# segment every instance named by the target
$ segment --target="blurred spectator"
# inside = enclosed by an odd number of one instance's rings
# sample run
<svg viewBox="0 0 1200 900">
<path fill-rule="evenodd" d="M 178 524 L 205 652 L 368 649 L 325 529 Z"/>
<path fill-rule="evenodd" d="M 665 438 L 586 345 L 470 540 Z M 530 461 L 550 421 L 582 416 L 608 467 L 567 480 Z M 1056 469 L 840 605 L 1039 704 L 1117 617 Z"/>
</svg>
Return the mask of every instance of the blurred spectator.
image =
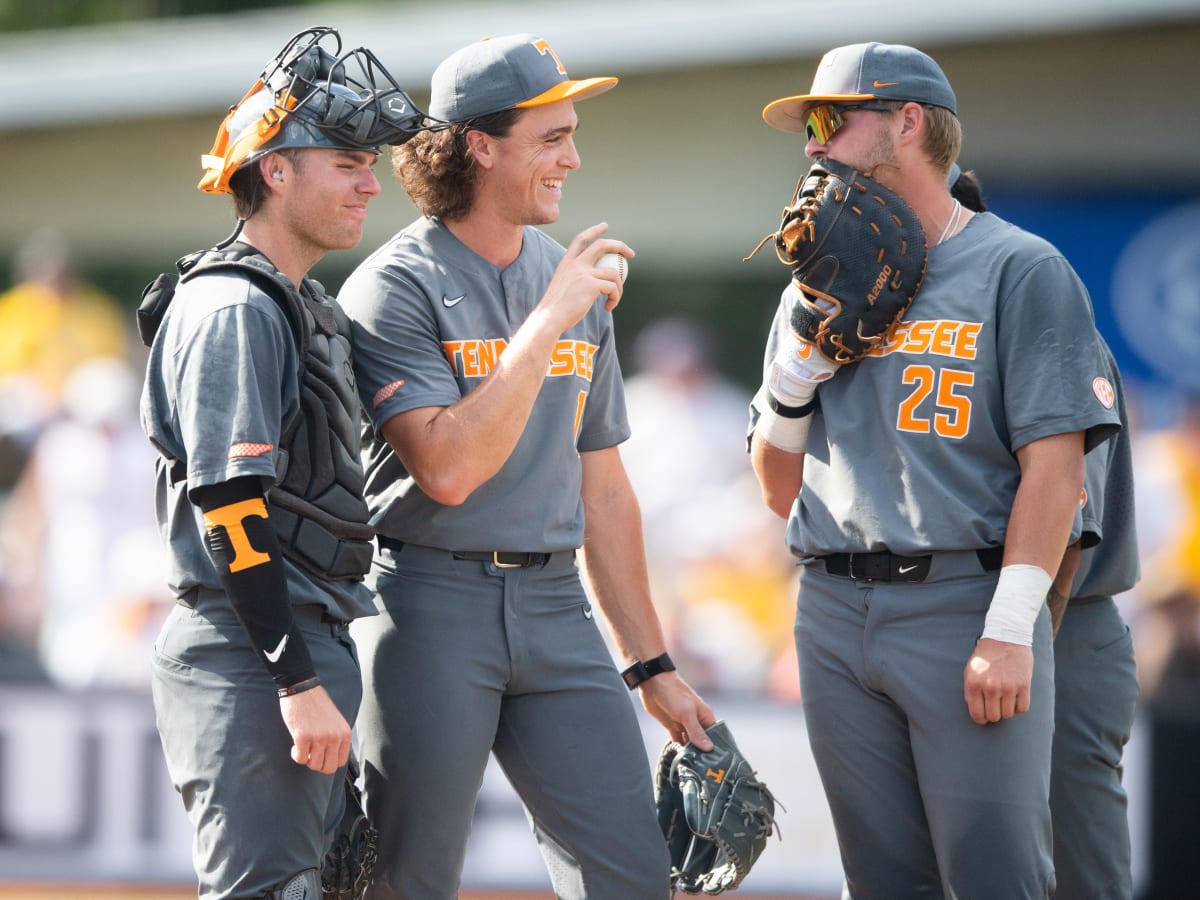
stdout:
<svg viewBox="0 0 1200 900">
<path fill-rule="evenodd" d="M 1175 426 L 1141 435 L 1137 458 L 1137 508 L 1144 510 L 1140 553 L 1144 578 L 1134 595 L 1138 607 L 1135 611 L 1139 681 L 1144 702 L 1152 707 L 1182 703 L 1200 714 L 1200 397 L 1187 401 Z M 1182 692 L 1170 682 L 1194 670 Z"/>
<path fill-rule="evenodd" d="M 140 380 L 127 360 L 98 356 L 75 367 L 63 384 L 61 415 L 42 429 L 0 520 L 0 567 L 6 582 L 0 606 L 0 630 L 36 646 L 41 663 L 55 683 L 72 688 L 107 686 L 143 687 L 148 684 L 149 649 L 170 604 L 154 512 L 152 486 L 154 452 L 146 441 L 137 420 Z"/>
<path fill-rule="evenodd" d="M 111 297 L 80 280 L 63 235 L 50 228 L 33 232 L 13 258 L 14 285 L 0 296 L 0 489 L 12 484 L 39 430 L 58 413 L 65 378 L 77 363 L 95 356 L 124 356 L 128 349 L 132 321 Z"/>
<path fill-rule="evenodd" d="M 746 452 L 745 425 L 749 396 L 717 371 L 711 335 L 695 321 L 672 317 L 652 323 L 639 333 L 633 345 L 634 372 L 625 383 L 632 436 L 622 448 L 622 457 L 641 504 L 652 587 L 673 650 L 691 683 L 699 690 L 767 691 L 771 668 L 778 656 L 789 653 L 793 564 L 784 544 L 781 524 L 763 508 Z"/>
</svg>

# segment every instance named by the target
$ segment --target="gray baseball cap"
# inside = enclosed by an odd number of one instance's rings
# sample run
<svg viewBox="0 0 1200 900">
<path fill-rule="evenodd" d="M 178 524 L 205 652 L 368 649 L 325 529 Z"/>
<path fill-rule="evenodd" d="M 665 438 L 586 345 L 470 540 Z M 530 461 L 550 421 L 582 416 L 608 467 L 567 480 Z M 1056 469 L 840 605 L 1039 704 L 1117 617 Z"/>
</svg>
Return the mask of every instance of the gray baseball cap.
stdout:
<svg viewBox="0 0 1200 900">
<path fill-rule="evenodd" d="M 440 63 L 432 77 L 429 116 L 445 122 L 461 122 L 509 109 L 539 106 L 568 99 L 580 100 L 597 95 L 614 87 L 619 80 L 615 77 L 601 77 L 572 81 L 558 57 L 545 40 L 531 34 L 518 34 L 497 38 L 486 38 L 459 50 Z"/>
<path fill-rule="evenodd" d="M 838 47 L 826 53 L 819 64 L 809 94 L 777 99 L 764 108 L 762 115 L 768 125 L 785 132 L 806 133 L 805 117 L 809 107 L 823 103 L 853 103 L 874 100 L 890 100 L 921 103 L 945 108 L 956 115 L 956 97 L 943 71 L 934 60 L 924 53 L 909 46 L 871 42 Z"/>
</svg>

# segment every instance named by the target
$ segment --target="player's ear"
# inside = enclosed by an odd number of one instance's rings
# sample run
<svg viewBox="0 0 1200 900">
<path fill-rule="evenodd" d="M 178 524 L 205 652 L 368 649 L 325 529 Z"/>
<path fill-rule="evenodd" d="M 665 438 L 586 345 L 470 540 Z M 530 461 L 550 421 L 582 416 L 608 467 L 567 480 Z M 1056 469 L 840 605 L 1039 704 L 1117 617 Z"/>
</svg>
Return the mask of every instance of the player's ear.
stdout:
<svg viewBox="0 0 1200 900">
<path fill-rule="evenodd" d="M 910 137 L 914 135 L 920 130 L 925 118 L 925 110 L 920 104 L 913 102 L 904 104 L 899 113 L 901 120 L 901 137 Z"/>
<path fill-rule="evenodd" d="M 284 182 L 290 173 L 290 169 L 287 158 L 279 153 L 269 153 L 257 160 L 261 176 L 264 181 L 274 186 L 278 185 Z"/>
<path fill-rule="evenodd" d="M 484 168 L 491 168 L 494 162 L 494 144 L 492 136 L 480 130 L 470 129 L 463 135 L 469 155 L 474 158 L 476 164 Z"/>
</svg>

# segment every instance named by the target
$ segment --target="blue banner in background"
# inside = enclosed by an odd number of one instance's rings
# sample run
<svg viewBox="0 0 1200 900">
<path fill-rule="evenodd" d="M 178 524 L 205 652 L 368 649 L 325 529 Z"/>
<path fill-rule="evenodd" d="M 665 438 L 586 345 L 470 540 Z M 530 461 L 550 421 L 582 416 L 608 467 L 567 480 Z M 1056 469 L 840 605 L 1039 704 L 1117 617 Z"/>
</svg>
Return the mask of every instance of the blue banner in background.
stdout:
<svg viewBox="0 0 1200 900">
<path fill-rule="evenodd" d="M 984 182 L 989 208 L 1001 217 L 1050 241 L 1066 256 L 1087 286 L 1093 301 L 1098 327 L 1114 352 L 1125 380 L 1141 390 L 1143 399 L 1155 394 L 1161 402 L 1182 397 L 1200 398 L 1200 197 L 1126 192 L 1049 192 L 991 186 Z"/>
</svg>

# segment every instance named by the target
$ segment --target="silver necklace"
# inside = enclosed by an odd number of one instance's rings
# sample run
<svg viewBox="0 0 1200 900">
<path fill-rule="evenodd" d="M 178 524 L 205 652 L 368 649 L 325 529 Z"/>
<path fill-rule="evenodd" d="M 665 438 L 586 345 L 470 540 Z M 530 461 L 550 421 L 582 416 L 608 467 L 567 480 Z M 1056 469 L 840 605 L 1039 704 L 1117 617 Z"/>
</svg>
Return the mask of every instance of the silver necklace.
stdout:
<svg viewBox="0 0 1200 900">
<path fill-rule="evenodd" d="M 959 201 L 955 198 L 953 210 L 937 243 L 938 246 L 947 239 L 952 234 L 953 234 L 959 223 L 963 208 Z"/>
</svg>

